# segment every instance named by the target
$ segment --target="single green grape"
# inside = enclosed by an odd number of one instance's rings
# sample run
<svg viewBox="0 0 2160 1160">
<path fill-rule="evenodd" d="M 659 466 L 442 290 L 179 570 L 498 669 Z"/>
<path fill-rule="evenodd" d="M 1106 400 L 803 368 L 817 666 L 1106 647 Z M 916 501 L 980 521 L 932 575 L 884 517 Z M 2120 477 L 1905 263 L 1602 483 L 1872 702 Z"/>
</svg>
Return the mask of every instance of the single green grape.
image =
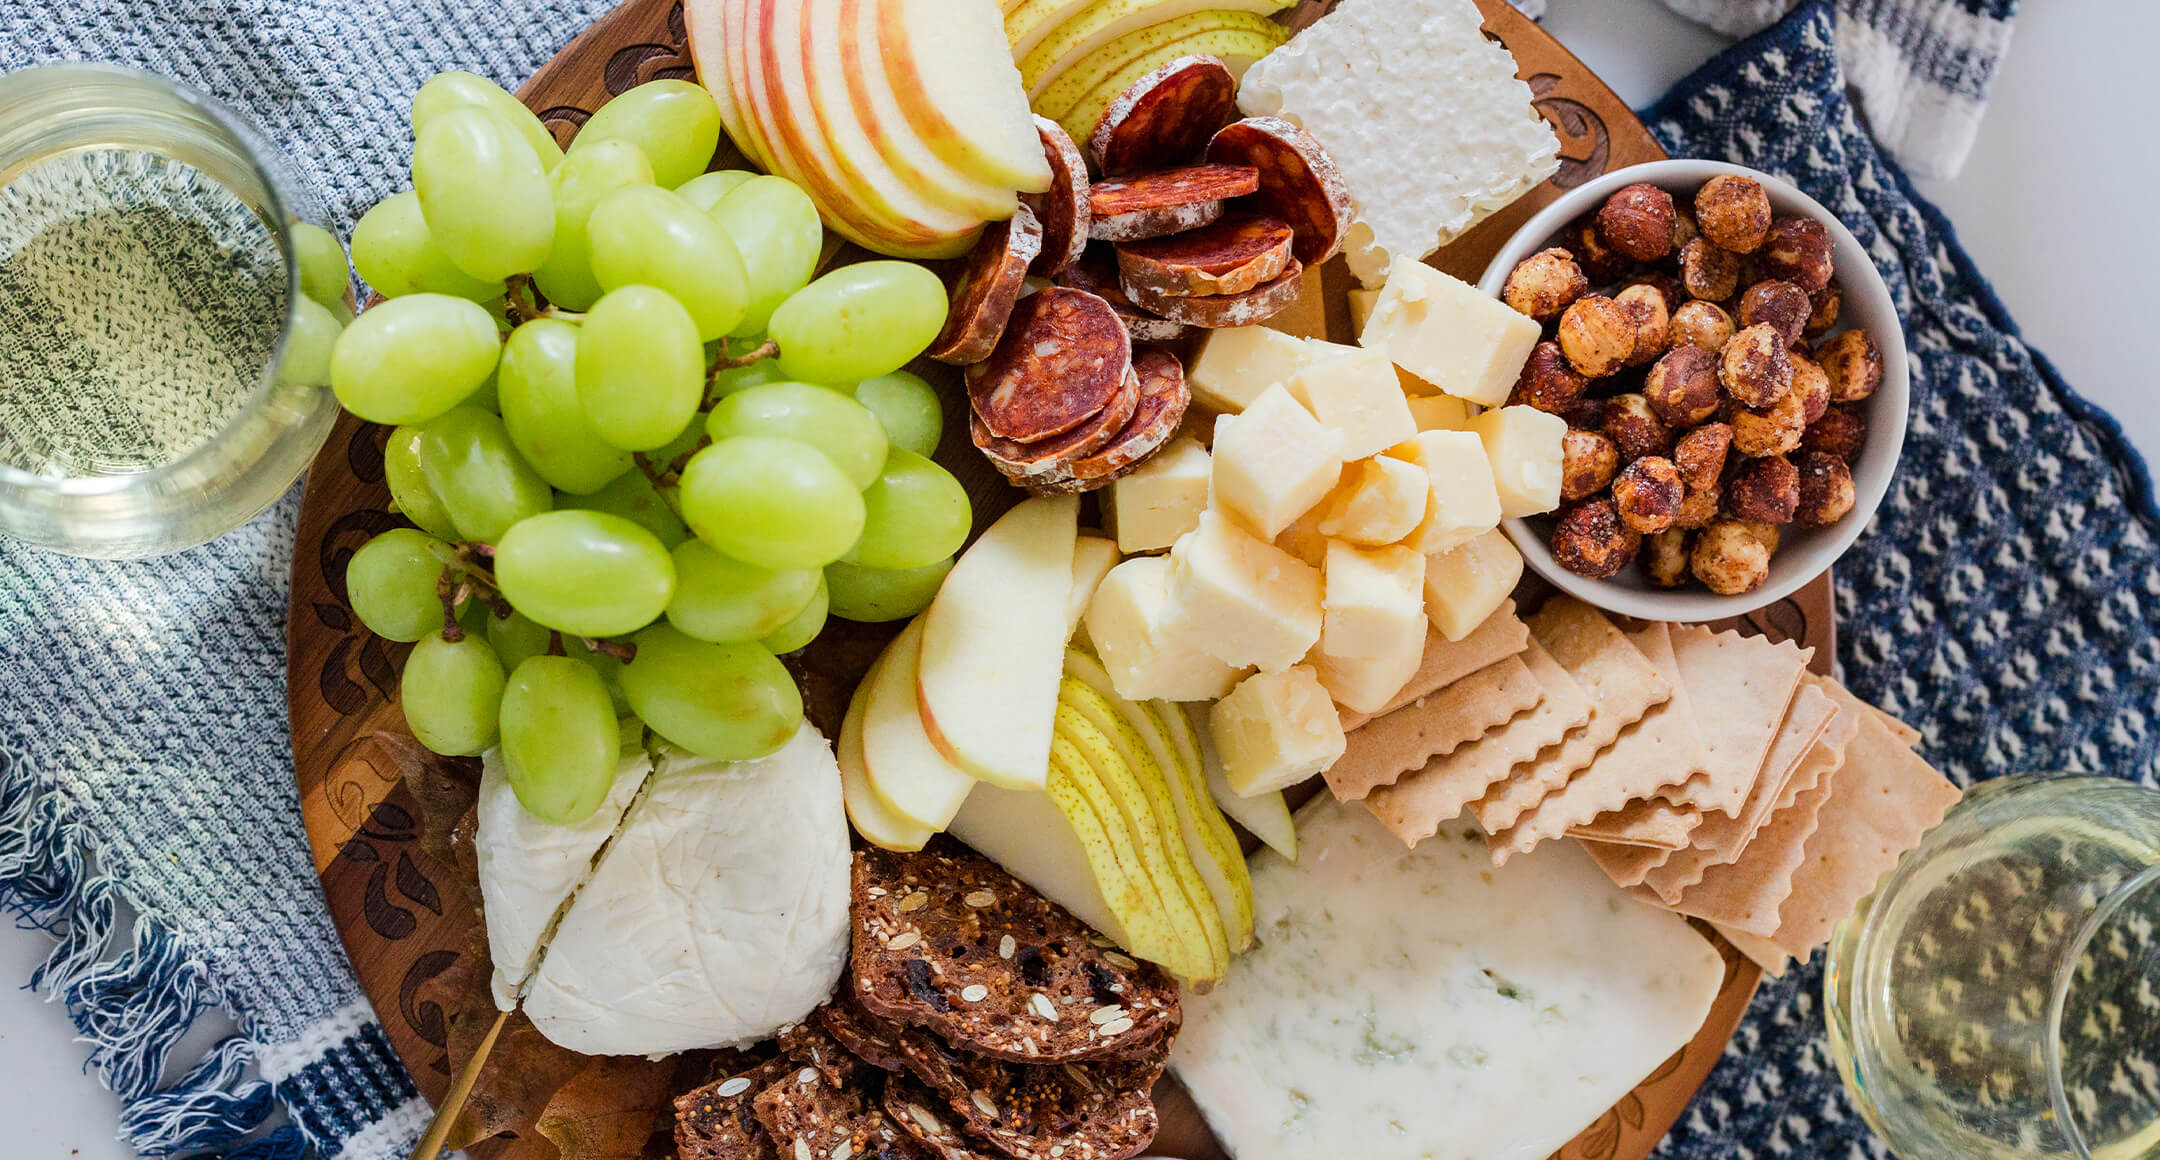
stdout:
<svg viewBox="0 0 2160 1160">
<path fill-rule="evenodd" d="M 603 679 L 592 667 L 567 656 L 540 656 L 527 659 L 513 670 L 504 689 L 500 712 L 501 751 L 508 781 L 522 806 L 539 821 L 555 825 L 569 825 L 586 819 L 603 803 L 612 787 L 620 756 L 621 728 Z"/>
<path fill-rule="evenodd" d="M 683 473 L 679 496 L 680 511 L 691 529 L 714 548 L 739 560 L 772 569 L 820 568 L 844 555 L 860 536 L 864 520 L 863 498 L 852 482 L 819 450 L 798 441 L 746 435 L 715 444 L 693 456 Z"/>
<path fill-rule="evenodd" d="M 486 639 L 468 633 L 454 643 L 437 634 L 421 637 L 410 652 L 401 676 L 401 703 L 408 726 L 424 747 L 443 756 L 474 756 L 486 751 L 496 740 L 506 673 Z"/>
<path fill-rule="evenodd" d="M 767 333 L 778 344 L 781 369 L 792 379 L 821 384 L 853 384 L 898 370 L 923 352 L 943 327 L 947 312 L 947 291 L 939 278 L 921 265 L 899 261 L 881 260 L 850 265 L 826 274 L 786 299 L 772 314 Z"/>
<path fill-rule="evenodd" d="M 675 592 L 665 612 L 669 623 L 688 636 L 715 643 L 757 640 L 784 628 L 813 602 L 821 582 L 819 573 L 811 569 L 771 570 L 738 561 L 693 538 L 678 545 L 672 553 L 676 576 Z"/>
<path fill-rule="evenodd" d="M 431 238 L 459 268 L 476 279 L 499 279 L 536 270 L 547 258 L 554 240 L 555 214 L 546 172 L 536 154 L 512 126 L 490 111 L 472 106 L 453 106 L 436 113 L 417 134 L 412 160 L 412 175 Z"/>
<path fill-rule="evenodd" d="M 714 219 L 677 194 L 651 186 L 631 186 L 611 192 L 594 207 L 587 223 L 587 249 L 593 274 L 601 287 L 610 290 L 632 285 L 653 286 L 668 293 L 691 314 L 701 342 L 724 336 L 742 320 L 749 297 L 742 260 L 728 234 Z"/>
<path fill-rule="evenodd" d="M 910 569 L 879 569 L 838 561 L 824 569 L 832 616 L 863 623 L 881 623 L 912 617 L 929 606 L 956 561 L 951 556 L 922 567 Z"/>
<path fill-rule="evenodd" d="M 486 311 L 471 301 L 437 294 L 421 293 L 384 301 L 358 317 L 337 339 L 331 356 L 330 380 L 340 404 L 363 419 L 388 425 L 423 423 L 443 414 L 472 395 L 493 372 L 501 349 L 500 333 Z"/>
<path fill-rule="evenodd" d="M 761 644 L 776 655 L 785 655 L 806 647 L 816 639 L 823 630 L 829 612 L 829 593 L 821 573 L 813 573 L 817 578 L 812 600 L 791 620 L 762 639 Z"/>
<path fill-rule="evenodd" d="M 590 494 L 632 469 L 631 455 L 605 442 L 585 420 L 577 388 L 576 371 L 579 327 L 559 319 L 541 318 L 522 324 L 506 342 L 497 376 L 501 415 L 513 444 L 533 469 L 555 489 L 577 495 Z"/>
<path fill-rule="evenodd" d="M 602 105 L 578 132 L 571 153 L 599 140 L 616 139 L 633 143 L 650 159 L 658 186 L 672 190 L 692 180 L 706 169 L 716 152 L 721 130 L 719 111 L 710 93 L 698 84 L 675 80 L 656 80 L 635 87 Z"/>
<path fill-rule="evenodd" d="M 837 391 L 802 383 L 778 382 L 741 389 L 721 400 L 707 417 L 706 431 L 715 442 L 746 435 L 770 436 L 809 444 L 825 454 L 859 490 L 877 481 L 887 453 L 887 437 L 875 416 L 860 404 Z"/>
<path fill-rule="evenodd" d="M 957 551 L 965 541 L 973 516 L 965 490 L 947 470 L 914 452 L 895 450 L 886 460 L 879 478 L 863 491 L 866 519 L 860 539 L 844 558 L 849 563 L 888 569 L 907 569 L 925 566 Z"/>
<path fill-rule="evenodd" d="M 424 425 L 420 455 L 421 465 L 430 488 L 441 500 L 461 539 L 489 543 L 499 540 L 517 522 L 551 510 L 553 497 L 545 481 L 517 454 L 500 417 L 476 407 L 461 406 Z"/>
<path fill-rule="evenodd" d="M 765 358 L 744 366 L 727 368 L 719 371 L 711 377 L 711 394 L 722 398 L 742 390 L 767 383 L 786 381 L 775 359 Z M 755 349 L 755 344 L 746 344 L 749 349 Z"/>
<path fill-rule="evenodd" d="M 345 581 L 347 595 L 356 616 L 376 635 L 391 641 L 412 642 L 443 628 L 443 609 L 436 587 L 450 552 L 449 545 L 419 530 L 397 528 L 378 535 L 355 552 L 347 563 Z"/>
<path fill-rule="evenodd" d="M 613 703 L 617 715 L 631 714 L 630 704 L 621 684 L 623 662 L 605 652 L 592 651 L 586 647 L 582 638 L 568 637 L 564 643 L 566 653 L 589 666 L 600 675 Z"/>
<path fill-rule="evenodd" d="M 814 275 L 825 237 L 817 206 L 803 190 L 781 177 L 757 176 L 735 188 L 708 211 L 735 243 L 747 274 L 748 310 L 730 333 L 740 338 L 764 332 L 774 311 L 790 296 L 803 288 Z"/>
<path fill-rule="evenodd" d="M 460 538 L 447 510 L 428 483 L 421 462 L 422 427 L 416 425 L 396 427 L 391 433 L 384 448 L 384 470 L 394 509 L 426 533 L 440 540 L 454 541 Z"/>
<path fill-rule="evenodd" d="M 503 618 L 490 615 L 484 624 L 484 632 L 506 671 L 513 672 L 527 659 L 549 653 L 554 635 L 553 631 L 532 621 L 514 610 L 511 616 Z"/>
<path fill-rule="evenodd" d="M 312 299 L 304 297 L 295 301 L 293 313 L 283 351 L 277 367 L 277 379 L 282 384 L 292 386 L 327 386 L 331 380 L 331 363 L 337 339 L 343 332 L 343 325 L 331 310 Z"/>
<path fill-rule="evenodd" d="M 290 229 L 303 295 L 326 308 L 332 308 L 344 304 L 350 291 L 351 271 L 345 251 L 334 235 L 312 223 L 294 222 Z"/>
<path fill-rule="evenodd" d="M 759 175 L 748 170 L 722 170 L 700 174 L 673 190 L 702 210 L 709 211 L 730 192 Z"/>
<path fill-rule="evenodd" d="M 505 285 L 501 279 L 476 279 L 457 267 L 431 237 L 417 193 L 408 189 L 375 205 L 356 224 L 351 238 L 353 266 L 375 292 L 389 299 L 419 293 L 436 293 L 483 302 L 504 295 Z"/>
<path fill-rule="evenodd" d="M 691 538 L 689 531 L 668 501 L 640 471 L 632 470 L 593 493 L 582 496 L 558 495 L 556 507 L 596 511 L 621 517 L 637 524 L 653 534 L 664 546 L 671 549 Z"/>
<path fill-rule="evenodd" d="M 499 538 L 494 558 L 495 576 L 504 597 L 521 613 L 542 626 L 581 637 L 606 637 L 631 633 L 655 621 L 667 608 L 675 587 L 675 569 L 667 549 L 650 532 L 620 517 L 589 511 L 570 510 L 545 513 L 518 522 Z"/>
<path fill-rule="evenodd" d="M 553 170 L 564 154 L 552 134 L 531 110 L 514 96 L 490 80 L 467 71 L 453 70 L 435 75 L 417 90 L 412 102 L 410 122 L 416 136 L 439 113 L 450 108 L 469 106 L 484 109 L 496 115 L 513 128 L 531 146 L 544 169 Z"/>
<path fill-rule="evenodd" d="M 799 730 L 803 714 L 800 693 L 785 666 L 770 651 L 755 643 L 714 644 L 695 640 L 662 623 L 636 634 L 636 657 L 621 669 L 621 682 L 634 712 L 663 739 L 691 752 L 719 760 L 748 760 L 775 753 Z"/>
<path fill-rule="evenodd" d="M 476 407 L 499 415 L 501 411 L 499 384 L 500 360 L 496 371 L 488 376 L 461 405 Z"/>
<path fill-rule="evenodd" d="M 697 415 L 706 383 L 703 350 L 690 314 L 666 292 L 649 286 L 631 285 L 608 293 L 582 320 L 576 367 L 579 398 L 587 422 L 604 440 L 623 450 L 640 451 L 663 447 L 683 434 Z"/>
<path fill-rule="evenodd" d="M 926 457 L 934 455 L 943 432 L 943 411 L 937 392 L 919 376 L 903 370 L 865 380 L 855 387 L 853 397 L 879 419 L 892 446 Z"/>
<path fill-rule="evenodd" d="M 593 274 L 588 247 L 588 223 L 594 209 L 607 196 L 626 187 L 652 185 L 652 167 L 635 145 L 623 141 L 603 140 L 579 150 L 551 173 L 549 181 L 556 218 L 555 242 L 546 261 L 534 273 L 535 283 L 551 304 L 573 311 L 587 311 L 605 291 Z"/>
</svg>

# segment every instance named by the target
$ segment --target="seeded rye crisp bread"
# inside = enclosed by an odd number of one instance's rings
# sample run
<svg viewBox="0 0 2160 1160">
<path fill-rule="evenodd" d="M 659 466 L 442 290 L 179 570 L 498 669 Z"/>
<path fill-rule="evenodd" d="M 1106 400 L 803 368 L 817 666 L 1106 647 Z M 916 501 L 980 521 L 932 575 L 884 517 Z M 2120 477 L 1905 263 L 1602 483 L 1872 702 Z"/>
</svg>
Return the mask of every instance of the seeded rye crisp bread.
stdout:
<svg viewBox="0 0 2160 1160">
<path fill-rule="evenodd" d="M 1435 834 L 1441 824 L 1460 815 L 1466 805 L 1476 802 L 1520 764 L 1534 760 L 1543 749 L 1558 745 L 1569 731 L 1589 719 L 1590 698 L 1536 640 L 1530 640 L 1521 658 L 1544 692 L 1537 708 L 1389 786 L 1373 791 L 1364 803 L 1377 819 L 1409 847 Z"/>
<path fill-rule="evenodd" d="M 915 1139 L 899 1129 L 872 1099 L 859 1091 L 834 1086 L 813 1067 L 804 1067 L 761 1090 L 753 1102 L 758 1121 L 770 1135 L 781 1160 L 925 1160 L 931 1155 Z"/>
<path fill-rule="evenodd" d="M 969 1135 L 956 1120 L 943 1113 L 939 1099 L 918 1081 L 903 1073 L 888 1077 L 882 1092 L 881 1105 L 886 1114 L 903 1132 L 942 1160 L 983 1160 L 998 1155 L 987 1144 Z"/>
<path fill-rule="evenodd" d="M 1078 919 L 1012 877 L 999 866 L 946 837 L 919 853 L 903 854 L 872 848 L 856 852 L 853 873 L 851 976 L 858 1001 L 872 1014 L 939 1034 L 957 1048 L 1017 1062 L 1042 1063 L 1126 1057 L 1173 1032 L 1180 1018 L 1178 987 L 1162 970 L 1122 954 Z M 1126 1015 L 1099 1025 L 1073 1014 L 1114 1004 L 1123 1006 Z"/>
<path fill-rule="evenodd" d="M 787 1060 L 770 1060 L 739 1075 L 717 1079 L 674 1100 L 676 1117 L 675 1138 L 679 1160 L 781 1160 L 771 1137 L 754 1116 L 753 1102 L 760 1091 L 797 1071 L 799 1065 Z"/>
<path fill-rule="evenodd" d="M 782 1052 L 789 1060 L 814 1067 L 833 1085 L 846 1087 L 863 1074 L 866 1061 L 825 1028 L 812 1014 L 801 1022 L 785 1026 L 776 1033 L 776 1041 Z"/>
<path fill-rule="evenodd" d="M 1711 763 L 1708 771 L 1679 786 L 1661 790 L 1659 796 L 1678 804 L 1738 816 L 1813 652 L 1792 642 L 1772 643 L 1763 637 L 1746 637 L 1734 632 L 1714 633 L 1699 626 L 1672 630 L 1674 650 L 1692 697 Z"/>
<path fill-rule="evenodd" d="M 1504 600 L 1498 609 L 1460 642 L 1451 642 L 1435 628 L 1428 627 L 1419 669 L 1396 695 L 1375 714 L 1362 714 L 1345 708 L 1338 711 L 1344 734 L 1352 733 L 1376 718 L 1392 714 L 1476 672 L 1509 657 L 1518 657 L 1528 645 L 1529 630 L 1517 615 L 1513 600 Z"/>
<path fill-rule="evenodd" d="M 899 1038 L 904 1027 L 869 1014 L 854 1002 L 846 988 L 830 1002 L 818 1008 L 813 1017 L 826 1031 L 859 1059 L 885 1071 L 901 1071 L 906 1065 Z"/>
<path fill-rule="evenodd" d="M 1170 1037 L 1162 1037 L 1147 1057 L 1141 1059 L 1092 1061 L 1045 1065 L 1012 1063 L 959 1051 L 926 1032 L 903 1028 L 898 1037 L 907 1071 L 958 1119 L 966 1134 L 987 1141 L 998 1151 L 1021 1160 L 1121 1160 L 1151 1143 L 1158 1123 L 1150 1092 L 1168 1060 Z M 1123 1008 L 1112 1006 L 1084 1013 L 1089 1020 L 1103 1024 L 1123 1015 Z"/>
<path fill-rule="evenodd" d="M 1435 758 L 1445 756 L 1534 708 L 1543 697 L 1543 688 L 1520 660 L 1509 656 L 1395 712 L 1373 720 L 1348 737 L 1344 754 L 1323 773 L 1328 785 L 1339 801 L 1363 800 L 1373 789 L 1395 783 L 1403 774 L 1423 768 Z"/>
</svg>

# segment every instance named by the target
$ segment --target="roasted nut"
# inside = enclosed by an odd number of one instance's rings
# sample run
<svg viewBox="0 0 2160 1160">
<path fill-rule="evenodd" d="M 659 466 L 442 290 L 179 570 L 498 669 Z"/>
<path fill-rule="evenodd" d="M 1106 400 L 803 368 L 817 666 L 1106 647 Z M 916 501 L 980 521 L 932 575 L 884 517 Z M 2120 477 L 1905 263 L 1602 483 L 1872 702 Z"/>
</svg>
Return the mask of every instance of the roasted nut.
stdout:
<svg viewBox="0 0 2160 1160">
<path fill-rule="evenodd" d="M 1722 595 L 1740 595 L 1754 590 L 1768 579 L 1771 553 L 1744 526 L 1732 521 L 1719 520 L 1711 524 L 1697 536 L 1690 558 L 1690 567 L 1694 576 L 1715 593 Z"/>
<path fill-rule="evenodd" d="M 1608 410 L 1607 399 L 1584 396 L 1569 408 L 1563 416 L 1571 429 L 1591 431 L 1598 431 L 1602 429 Z"/>
<path fill-rule="evenodd" d="M 1675 348 L 1658 360 L 1647 375 L 1642 393 L 1659 420 L 1674 428 L 1690 428 L 1706 421 L 1717 412 L 1721 399 L 1716 357 L 1691 344 Z"/>
<path fill-rule="evenodd" d="M 1605 285 L 1617 282 L 1628 273 L 1632 265 L 1629 259 L 1605 243 L 1597 228 L 1594 214 L 1578 220 L 1564 233 L 1569 248 L 1592 285 Z"/>
<path fill-rule="evenodd" d="M 1550 322 L 1589 289 L 1589 282 L 1573 255 L 1563 248 L 1553 247 L 1532 255 L 1511 271 L 1503 289 L 1503 299 L 1510 307 L 1540 322 Z"/>
<path fill-rule="evenodd" d="M 1685 434 L 1677 441 L 1673 457 L 1680 469 L 1684 481 L 1692 488 L 1714 490 L 1722 474 L 1732 442 L 1733 432 L 1730 425 L 1723 423 L 1707 423 Z"/>
<path fill-rule="evenodd" d="M 1667 589 L 1682 587 L 1688 581 L 1690 566 L 1690 545 L 1688 531 L 1675 527 L 1645 538 L 1641 548 L 1640 559 L 1645 577 L 1652 586 Z"/>
<path fill-rule="evenodd" d="M 1525 405 L 1554 414 L 1563 414 L 1582 396 L 1588 381 L 1571 366 L 1558 345 L 1549 341 L 1536 344 L 1507 401 L 1511 405 Z"/>
<path fill-rule="evenodd" d="M 1783 524 L 1791 519 L 1798 500 L 1798 473 L 1793 464 L 1781 455 L 1747 460 L 1726 486 L 1724 496 L 1724 511 L 1737 519 Z"/>
<path fill-rule="evenodd" d="M 1633 560 L 1642 537 L 1622 523 L 1612 499 L 1600 496 L 1577 504 L 1562 511 L 1554 530 L 1551 545 L 1556 561 L 1569 571 L 1595 579 L 1609 578 L 1622 570 Z"/>
<path fill-rule="evenodd" d="M 1804 421 L 1811 424 L 1819 420 L 1828 409 L 1831 402 L 1830 384 L 1826 372 L 1811 358 L 1803 354 L 1795 353 L 1789 355 L 1793 370 L 1792 384 L 1789 393 L 1802 399 Z"/>
<path fill-rule="evenodd" d="M 1754 521 L 1741 520 L 1736 522 L 1763 545 L 1768 552 L 1774 557 L 1781 547 L 1781 531 L 1778 525 Z"/>
<path fill-rule="evenodd" d="M 1691 345 L 1714 355 L 1719 353 L 1735 332 L 1735 325 L 1731 316 L 1719 305 L 1705 301 L 1690 301 L 1679 307 L 1672 315 L 1669 336 L 1673 346 Z"/>
<path fill-rule="evenodd" d="M 1804 333 L 1810 336 L 1819 336 L 1834 328 L 1840 316 L 1842 305 L 1842 289 L 1833 282 L 1810 295 L 1811 311 Z"/>
<path fill-rule="evenodd" d="M 1851 471 L 1845 460 L 1833 455 L 1812 452 L 1801 455 L 1798 465 L 1798 501 L 1793 514 L 1794 521 L 1805 526 L 1824 526 L 1837 522 L 1852 510 L 1856 502 L 1856 491 Z"/>
<path fill-rule="evenodd" d="M 1598 432 L 1570 429 L 1563 434 L 1563 472 L 1561 496 L 1564 501 L 1573 502 L 1596 494 L 1610 485 L 1619 467 L 1618 453 L 1611 441 Z"/>
<path fill-rule="evenodd" d="M 1775 329 L 1788 347 L 1800 340 L 1813 306 L 1807 294 L 1793 283 L 1771 280 L 1757 283 L 1746 290 L 1740 300 L 1738 311 L 1738 325 L 1743 328 L 1768 324 Z"/>
<path fill-rule="evenodd" d="M 1688 484 L 1673 525 L 1676 528 L 1689 530 L 1700 529 L 1716 519 L 1721 508 L 1721 491 L 1714 483 L 1703 488 Z"/>
<path fill-rule="evenodd" d="M 1646 534 L 1661 532 L 1672 526 L 1684 498 L 1684 487 L 1678 467 L 1669 459 L 1657 456 L 1646 456 L 1627 465 L 1614 479 L 1612 485 L 1613 499 L 1621 521 L 1632 530 Z"/>
<path fill-rule="evenodd" d="M 1792 375 L 1791 363 L 1781 337 L 1771 326 L 1759 325 L 1739 331 L 1721 350 L 1719 365 L 1720 383 L 1743 406 L 1765 408 L 1772 406 L 1789 391 Z"/>
<path fill-rule="evenodd" d="M 1558 344 L 1576 370 L 1591 378 L 1601 378 L 1619 371 L 1633 354 L 1638 330 L 1637 322 L 1629 311 L 1613 299 L 1599 295 L 1587 295 L 1569 306 L 1561 316 L 1557 333 Z"/>
<path fill-rule="evenodd" d="M 1688 294 L 1697 299 L 1716 302 L 1728 301 L 1738 290 L 1742 271 L 1742 259 L 1737 255 L 1719 248 L 1704 237 L 1691 242 L 1682 250 L 1679 264 L 1681 281 Z"/>
<path fill-rule="evenodd" d="M 1692 209 L 1683 205 L 1676 205 L 1675 224 L 1672 252 L 1677 253 L 1690 242 L 1701 236 L 1698 219 Z"/>
<path fill-rule="evenodd" d="M 1735 405 L 1730 408 L 1727 420 L 1732 428 L 1732 448 L 1751 458 L 1787 454 L 1797 449 L 1805 433 L 1804 402 L 1796 392 L 1789 392 L 1770 408 L 1759 410 Z"/>
<path fill-rule="evenodd" d="M 1829 377 L 1831 399 L 1839 403 L 1859 402 L 1872 396 L 1881 384 L 1884 372 L 1883 357 L 1872 335 L 1865 329 L 1852 329 L 1835 336 L 1816 349 L 1815 358 Z"/>
<path fill-rule="evenodd" d="M 1637 261 L 1648 262 L 1658 261 L 1669 255 L 1675 234 L 1676 209 L 1671 195 L 1655 186 L 1638 183 L 1617 190 L 1599 210 L 1596 219 L 1599 235 L 1614 250 Z"/>
<path fill-rule="evenodd" d="M 1808 428 L 1802 442 L 1803 450 L 1836 456 L 1850 463 L 1857 457 L 1865 442 L 1867 429 L 1866 419 L 1856 407 L 1832 407 Z"/>
<path fill-rule="evenodd" d="M 1608 400 L 1604 421 L 1599 430 L 1615 445 L 1623 464 L 1647 455 L 1666 455 L 1672 449 L 1673 439 L 1671 431 L 1658 417 L 1643 394 L 1631 393 L 1615 396 Z"/>
<path fill-rule="evenodd" d="M 1772 222 L 1766 239 L 1757 256 L 1758 268 L 1763 277 L 1791 282 L 1810 295 L 1825 287 L 1833 276 L 1834 243 L 1827 229 L 1820 223 L 1810 218 L 1798 217 L 1780 217 Z"/>
<path fill-rule="evenodd" d="M 1767 192 L 1759 181 L 1749 177 L 1734 175 L 1720 175 L 1705 183 L 1695 197 L 1695 212 L 1702 235 L 1721 248 L 1736 254 L 1754 253 L 1764 243 L 1772 222 L 1772 209 Z"/>
<path fill-rule="evenodd" d="M 1620 288 L 1623 290 L 1638 286 L 1654 287 L 1662 296 L 1668 313 L 1676 310 L 1690 299 L 1684 286 L 1678 278 L 1665 272 L 1655 270 L 1635 275 Z"/>
<path fill-rule="evenodd" d="M 1640 282 L 1623 290 L 1613 299 L 1634 318 L 1636 329 L 1635 349 L 1628 361 L 1628 365 L 1641 365 L 1653 361 L 1665 352 L 1669 345 L 1670 316 L 1666 298 L 1657 286 Z"/>
</svg>

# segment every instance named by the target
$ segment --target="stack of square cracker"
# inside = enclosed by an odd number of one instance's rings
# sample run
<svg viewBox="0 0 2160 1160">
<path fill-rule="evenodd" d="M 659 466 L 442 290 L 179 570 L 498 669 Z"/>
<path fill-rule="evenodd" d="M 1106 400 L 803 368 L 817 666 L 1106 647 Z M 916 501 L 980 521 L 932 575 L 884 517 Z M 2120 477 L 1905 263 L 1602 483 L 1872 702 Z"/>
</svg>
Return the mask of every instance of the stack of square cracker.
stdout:
<svg viewBox="0 0 2160 1160">
<path fill-rule="evenodd" d="M 1626 630 L 1586 604 L 1562 596 L 1523 621 L 1509 603 L 1462 642 L 1429 641 L 1421 678 L 1374 718 L 1345 715 L 1346 754 L 1325 776 L 1339 799 L 1360 800 L 1392 832 L 1412 846 L 1467 810 L 1483 826 L 1495 865 L 1564 835 L 1577 838 L 1613 879 L 1646 902 L 1709 922 L 1775 975 L 1791 957 L 1804 958 L 1959 796 L 1956 788 L 1911 751 L 1917 734 L 1808 668 L 1813 651 L 1759 637 L 1654 622 Z"/>
</svg>

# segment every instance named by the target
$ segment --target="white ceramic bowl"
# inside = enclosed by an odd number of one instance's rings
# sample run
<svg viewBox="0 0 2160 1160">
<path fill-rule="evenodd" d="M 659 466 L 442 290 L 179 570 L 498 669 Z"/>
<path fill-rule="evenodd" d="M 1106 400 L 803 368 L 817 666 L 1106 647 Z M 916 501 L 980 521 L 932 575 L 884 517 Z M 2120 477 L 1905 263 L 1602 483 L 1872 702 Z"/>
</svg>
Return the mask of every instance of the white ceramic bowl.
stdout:
<svg viewBox="0 0 2160 1160">
<path fill-rule="evenodd" d="M 1855 507 L 1841 520 L 1825 528 L 1783 527 L 1780 550 L 1772 557 L 1769 578 L 1757 590 L 1737 596 L 1718 596 L 1692 581 L 1688 587 L 1672 590 L 1651 587 L 1634 564 L 1610 579 L 1591 579 L 1561 568 L 1549 548 L 1550 517 L 1510 520 L 1504 528 L 1531 568 L 1558 588 L 1598 607 L 1637 618 L 1694 622 L 1737 616 L 1779 601 L 1818 577 L 1851 547 L 1875 513 L 1895 473 L 1906 431 L 1910 391 L 1908 353 L 1891 294 L 1860 242 L 1830 211 L 1784 180 L 1746 167 L 1711 161 L 1673 160 L 1643 164 L 1611 173 L 1567 193 L 1521 227 L 1489 265 L 1480 283 L 1481 291 L 1497 299 L 1508 275 L 1522 260 L 1554 243 L 1563 228 L 1599 207 L 1615 191 L 1630 184 L 1647 183 L 1667 190 L 1683 205 L 1691 204 L 1700 185 L 1721 174 L 1749 176 L 1764 184 L 1777 216 L 1804 215 L 1821 222 L 1834 237 L 1836 280 L 1844 292 L 1838 329 L 1866 328 L 1875 336 L 1884 361 L 1884 381 L 1864 406 L 1868 425 L 1866 441 L 1852 469 L 1856 493 Z"/>
</svg>

